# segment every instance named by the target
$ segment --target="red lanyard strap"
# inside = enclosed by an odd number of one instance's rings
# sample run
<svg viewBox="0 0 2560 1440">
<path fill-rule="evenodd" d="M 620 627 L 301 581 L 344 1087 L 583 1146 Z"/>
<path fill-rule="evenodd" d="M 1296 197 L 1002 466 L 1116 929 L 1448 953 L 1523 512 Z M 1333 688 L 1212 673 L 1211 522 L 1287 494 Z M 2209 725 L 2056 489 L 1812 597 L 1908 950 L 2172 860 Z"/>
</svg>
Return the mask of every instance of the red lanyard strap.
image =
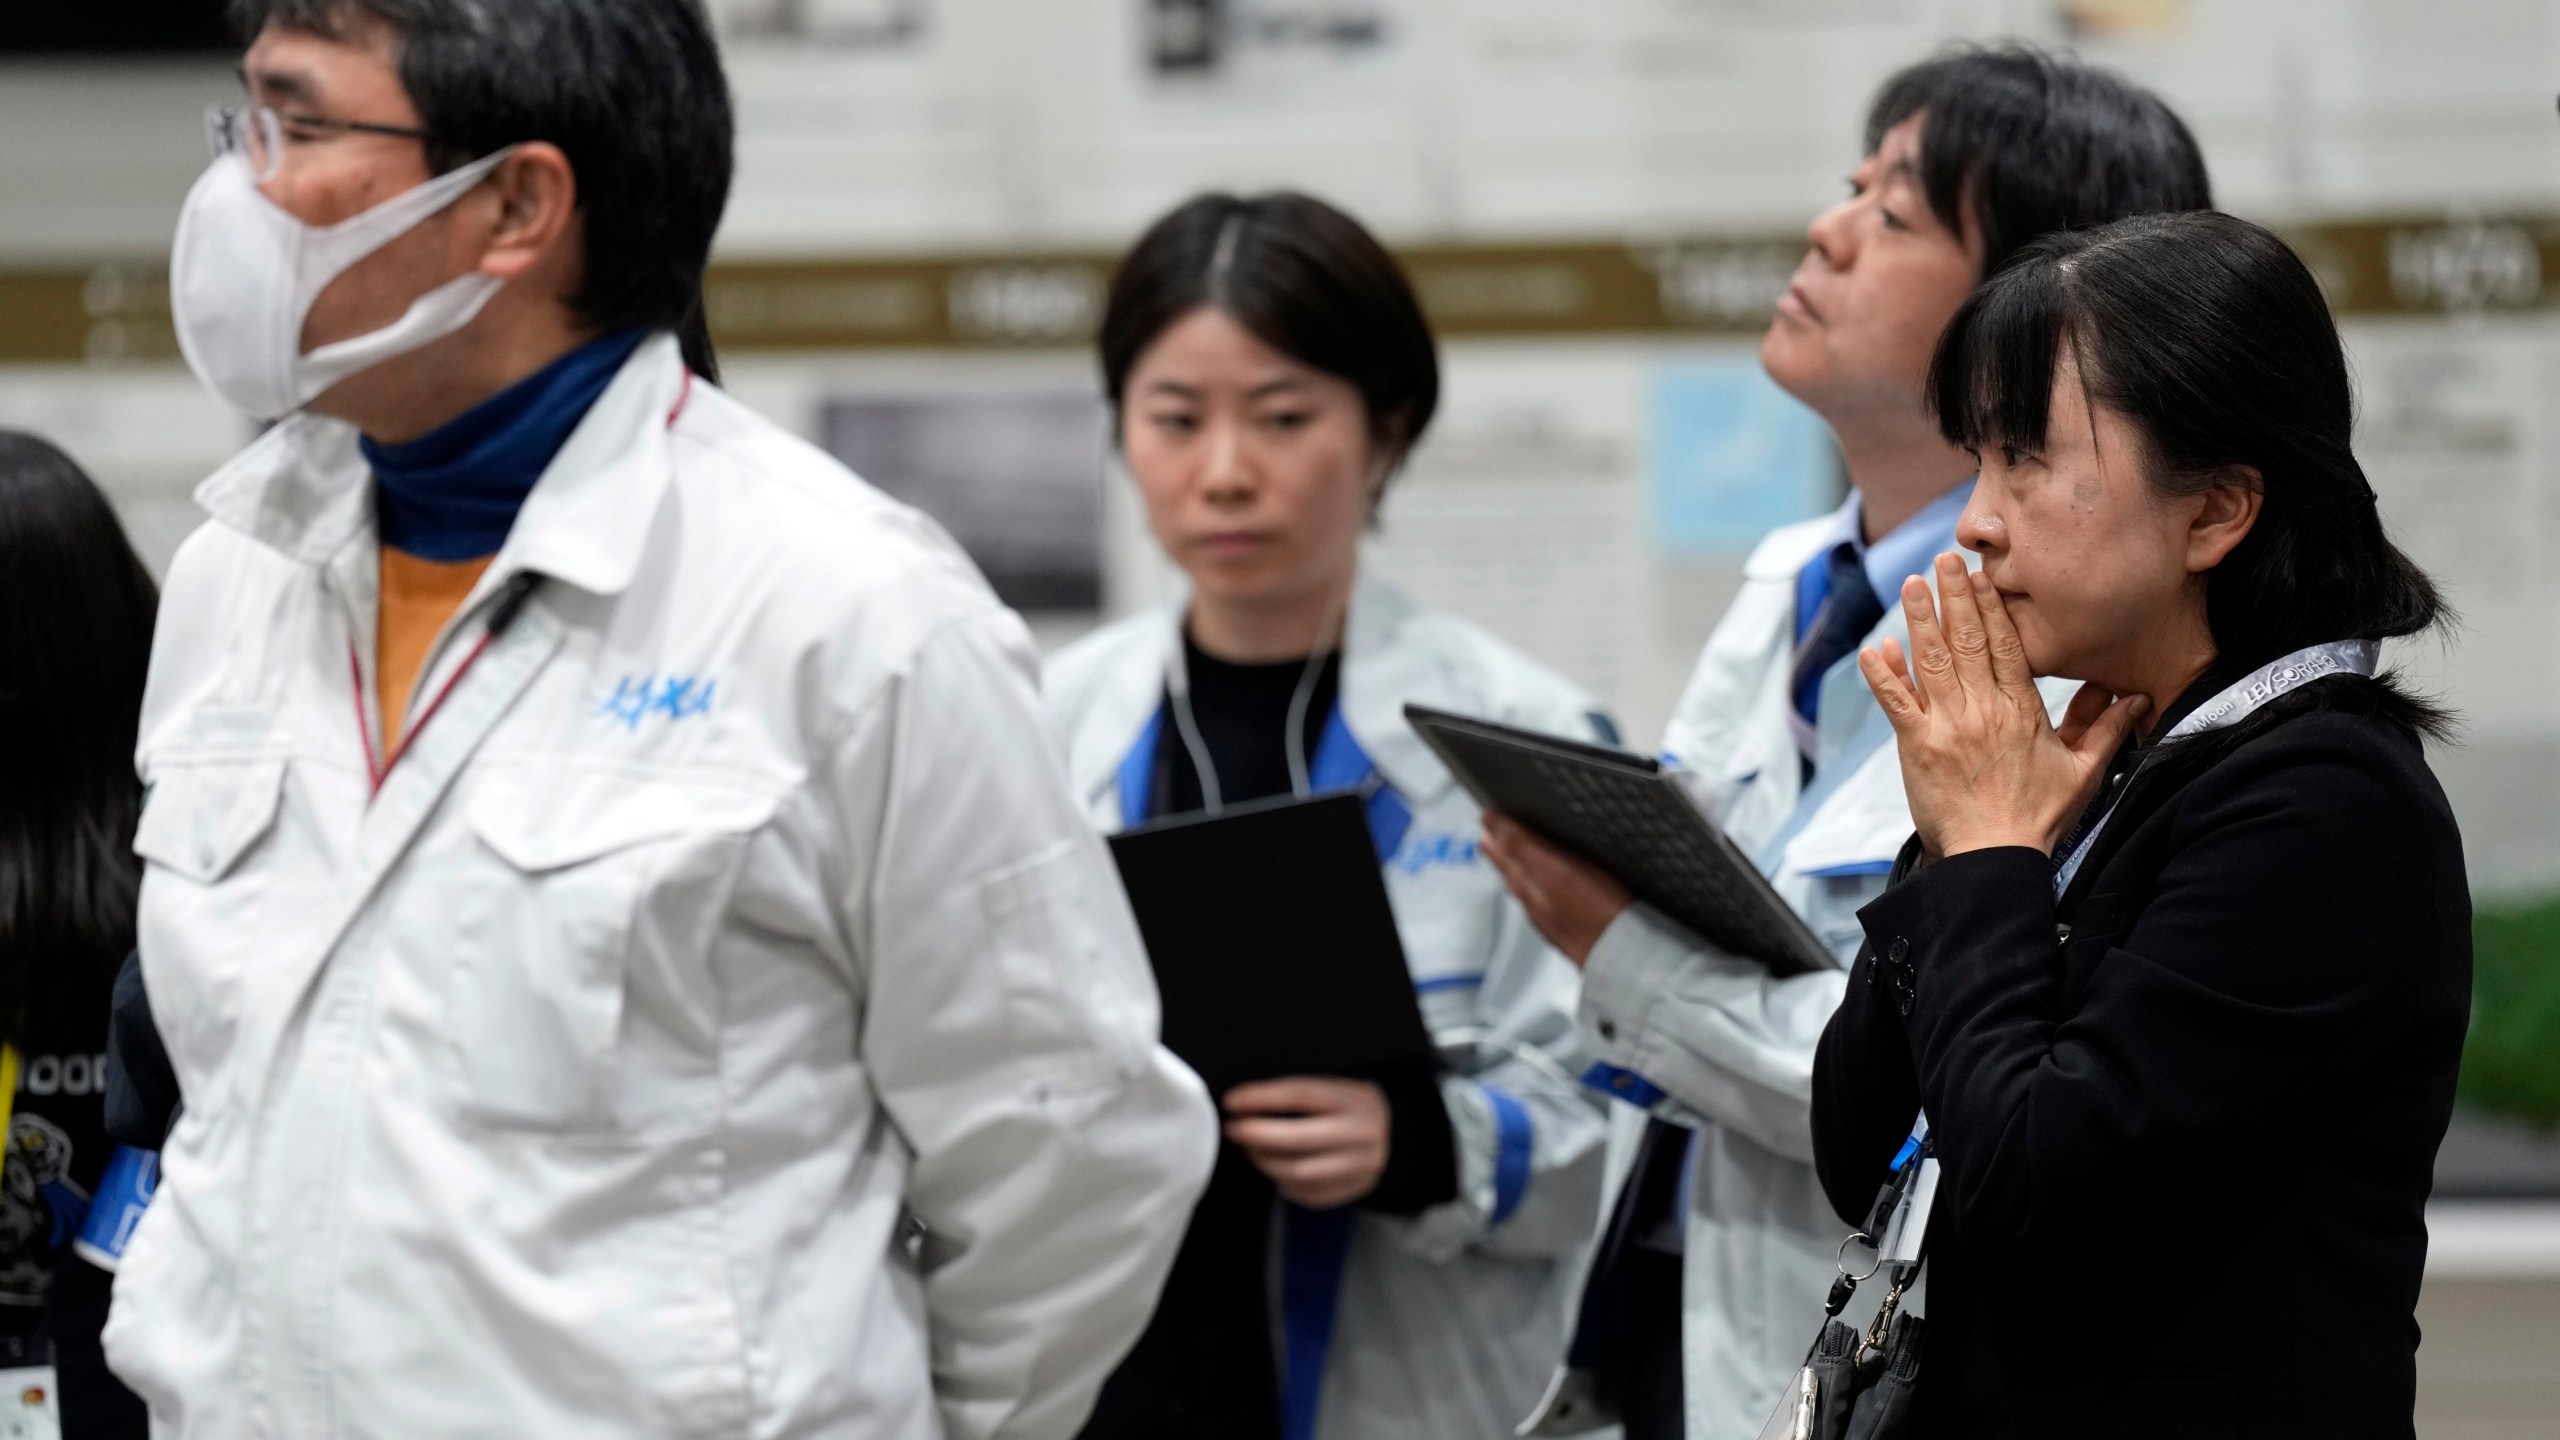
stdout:
<svg viewBox="0 0 2560 1440">
<path fill-rule="evenodd" d="M 350 670 L 359 731 L 372 792 L 378 793 L 390 770 L 490 646 L 510 628 L 546 577 L 528 570 L 511 578 L 491 609 L 489 621 L 477 643 L 427 704 L 411 719 L 404 734 L 388 755 L 377 758 L 373 728 L 365 711 L 361 662 L 353 640 L 349 645 Z M 671 429 L 688 406 L 695 378 L 688 369 L 683 375 L 679 395 L 664 420 Z"/>
<path fill-rule="evenodd" d="M 363 745 L 371 791 L 377 794 L 392 768 L 486 651 L 513 625 L 545 577 L 527 570 L 511 577 L 493 605 L 485 630 L 457 668 L 407 726 L 406 731 L 388 755 L 377 760 L 373 729 L 364 706 L 362 666 L 351 640 L 349 654 L 359 732 Z"/>
</svg>

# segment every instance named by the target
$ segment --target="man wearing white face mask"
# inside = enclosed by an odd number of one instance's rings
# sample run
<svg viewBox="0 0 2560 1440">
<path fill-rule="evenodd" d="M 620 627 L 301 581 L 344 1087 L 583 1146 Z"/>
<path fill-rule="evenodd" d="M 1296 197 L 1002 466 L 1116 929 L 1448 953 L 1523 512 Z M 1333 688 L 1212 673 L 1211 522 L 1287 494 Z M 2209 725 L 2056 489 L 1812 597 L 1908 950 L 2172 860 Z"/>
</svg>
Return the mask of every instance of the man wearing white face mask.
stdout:
<svg viewBox="0 0 2560 1440">
<path fill-rule="evenodd" d="M 1214 1122 L 1196 1080 L 1156 1044 L 1156 1000 L 1117 881 L 1044 733 L 1029 638 L 944 535 L 714 389 L 697 313 L 701 271 L 730 177 L 729 101 L 694 0 L 241 0 L 250 105 L 215 119 L 216 157 L 180 222 L 172 292 L 185 354 L 210 386 L 273 429 L 198 491 L 212 517 L 172 564 L 141 722 L 141 962 L 186 1106 L 166 1141 L 159 1189 L 124 1255 L 106 1346 L 166 1435 L 1066 1437 L 1147 1316 L 1210 1162 Z"/>
</svg>

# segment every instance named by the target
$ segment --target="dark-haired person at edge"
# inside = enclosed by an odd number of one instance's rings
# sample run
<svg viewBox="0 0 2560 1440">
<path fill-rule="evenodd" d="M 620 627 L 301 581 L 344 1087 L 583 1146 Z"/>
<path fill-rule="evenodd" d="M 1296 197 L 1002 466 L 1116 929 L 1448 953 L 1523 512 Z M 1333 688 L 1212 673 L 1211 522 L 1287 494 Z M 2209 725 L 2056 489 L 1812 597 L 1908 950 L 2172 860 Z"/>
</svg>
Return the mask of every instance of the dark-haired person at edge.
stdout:
<svg viewBox="0 0 2560 1440">
<path fill-rule="evenodd" d="M 1982 475 L 1957 529 L 1980 572 L 1938 559 L 1939 595 L 1905 584 L 1909 637 L 1860 656 L 1893 727 L 1917 831 L 1889 890 L 1860 914 L 1868 944 L 1816 1060 L 1815 1139 L 1821 1178 L 1840 1215 L 1861 1219 L 1919 1114 L 1939 1165 L 1918 1433 L 1970 1437 L 2410 1437 L 2427 1200 L 2470 1009 L 2469 902 L 2460 835 L 2421 746 L 2447 732 L 2448 715 L 2378 670 L 2380 641 L 2425 632 L 2446 618 L 2434 585 L 2390 541 L 2350 442 L 2353 398 L 2340 341 L 2314 276 L 2275 236 L 2229 216 L 2197 212 L 2048 237 L 1990 283 L 1952 322 L 1930 388 L 1947 440 L 1980 454 Z M 2057 729 L 2032 683 L 2047 675 L 2084 682 Z"/>
<path fill-rule="evenodd" d="M 103 494 L 72 460 L 35 436 L 0 429 L 0 1035 L 10 1052 L 0 1070 L 6 1141 L 0 1198 L 0 1368 L 9 1373 L 0 1416 L 52 1409 L 71 1440 L 137 1440 L 148 1431 L 143 1405 L 107 1372 L 98 1341 L 107 1310 L 109 1275 L 73 1252 L 111 1152 L 102 1111 L 110 994 L 118 964 L 132 943 L 140 865 L 130 849 L 141 798 L 131 759 L 158 594 Z"/>
<path fill-rule="evenodd" d="M 701 275 L 731 178 L 731 109 L 709 23 L 696 0 L 239 0 L 248 104 L 215 115 L 215 157 L 181 216 L 170 275 L 180 348 L 211 389 L 271 429 L 196 492 L 210 516 L 171 564 L 140 716 L 139 961 L 184 1104 L 161 1152 L 161 1181 L 122 1255 L 104 1346 L 166 1440 L 293 1434 L 618 1440 L 651 1435 L 1066 1440 L 1146 1318 L 1212 1159 L 1215 1118 L 1196 1078 L 1157 1044 L 1155 990 L 1108 852 L 1068 790 L 1038 698 L 1036 650 L 947 535 L 724 394 L 701 370 Z"/>
<path fill-rule="evenodd" d="M 1228 1140 L 1153 1322 L 1104 1392 L 1087 1440 L 1474 1440 L 1507 1433 L 1535 1399 L 1561 1350 L 1569 1284 L 1597 1220 L 1605 1129 L 1599 1101 L 1573 1081 L 1575 971 L 1538 936 L 1477 850 L 1481 814 L 1402 718 L 1411 701 L 1587 736 L 1614 734 L 1588 694 L 1475 626 L 1424 607 L 1362 562 L 1361 543 L 1389 483 L 1431 420 L 1440 387 L 1435 341 L 1400 266 L 1356 221 L 1316 199 L 1286 194 L 1194 198 L 1152 226 L 1118 268 L 1100 333 L 1102 366 L 1124 456 L 1156 539 L 1186 581 L 1167 604 L 1100 631 L 1054 658 L 1047 679 L 1079 795 L 1104 829 L 1270 796 L 1360 787 L 1419 1003 L 1440 1051 L 1437 1071 L 1280 1079 L 1237 1086 L 1220 1098 Z"/>
<path fill-rule="evenodd" d="M 2186 128 L 2159 99 L 2109 71 L 2015 47 L 1951 50 L 1895 75 L 1875 98 L 1849 195 L 1810 225 L 1811 246 L 1761 345 L 1767 374 L 1824 419 L 1836 441 L 1852 492 L 1837 513 L 1772 532 L 1747 560 L 1740 592 L 1712 635 L 1659 748 L 1706 808 L 1835 954 L 1843 968 L 1776 980 L 1755 962 L 1721 953 L 1629 896 L 1614 880 L 1513 824 L 1488 827 L 1487 848 L 1542 931 L 1583 968 L 1582 1031 L 1598 1062 L 1589 1080 L 1616 1098 L 1612 1208 L 1581 1304 L 1574 1343 L 1535 1433 L 1568 1436 L 1621 1417 L 1630 1440 L 1747 1440 L 1757 1434 L 1817 1326 L 1840 1235 L 1813 1175 L 1809 1109 L 1814 1046 L 1847 981 L 1859 907 L 1878 894 L 1910 823 L 1884 720 L 1856 670 L 1856 647 L 1899 632 L 1898 587 L 1949 545 L 1975 471 L 1972 457 L 1940 436 L 1923 402 L 1928 360 L 1947 321 L 1984 277 L 2045 231 L 2211 203 L 2203 160 Z"/>
</svg>

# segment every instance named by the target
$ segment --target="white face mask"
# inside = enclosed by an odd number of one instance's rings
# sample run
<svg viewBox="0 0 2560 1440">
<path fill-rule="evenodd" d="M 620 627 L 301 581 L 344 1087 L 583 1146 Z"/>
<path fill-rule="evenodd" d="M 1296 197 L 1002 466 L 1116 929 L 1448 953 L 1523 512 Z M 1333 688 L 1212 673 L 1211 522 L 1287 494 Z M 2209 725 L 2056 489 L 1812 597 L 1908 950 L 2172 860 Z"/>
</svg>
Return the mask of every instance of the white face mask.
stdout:
<svg viewBox="0 0 2560 1440">
<path fill-rule="evenodd" d="M 259 193 L 248 158 L 239 152 L 218 156 L 190 193 L 177 230 L 171 267 L 172 309 L 181 352 L 193 370 L 217 394 L 258 421 L 276 420 L 301 408 L 341 379 L 456 332 L 468 324 L 505 282 L 479 273 L 465 274 L 419 297 L 399 320 L 384 328 L 301 354 L 300 339 L 309 310 L 329 283 L 358 262 L 454 202 L 512 152 L 509 148 L 428 181 L 337 224 L 318 228 L 306 225 Z"/>
</svg>

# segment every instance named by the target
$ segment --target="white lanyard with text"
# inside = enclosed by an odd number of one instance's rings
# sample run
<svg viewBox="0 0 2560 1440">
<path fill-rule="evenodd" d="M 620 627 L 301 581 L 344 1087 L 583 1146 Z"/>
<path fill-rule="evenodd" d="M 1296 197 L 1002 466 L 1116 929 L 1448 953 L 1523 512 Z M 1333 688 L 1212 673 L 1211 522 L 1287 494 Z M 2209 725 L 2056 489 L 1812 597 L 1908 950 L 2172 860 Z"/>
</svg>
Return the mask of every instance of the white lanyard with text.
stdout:
<svg viewBox="0 0 2560 1440">
<path fill-rule="evenodd" d="M 2235 725 L 2274 700 L 2317 679 L 2336 674 L 2374 675 L 2379 667 L 2380 643 L 2366 639 L 2324 643 L 2292 652 L 2251 672 L 2201 705 L 2160 738 L 2163 744 Z M 2056 869 L 2053 883 L 2057 899 L 2068 888 L 2113 812 L 2112 805 L 2081 837 Z M 2118 791 L 2130 790 L 2130 776 Z"/>
</svg>

